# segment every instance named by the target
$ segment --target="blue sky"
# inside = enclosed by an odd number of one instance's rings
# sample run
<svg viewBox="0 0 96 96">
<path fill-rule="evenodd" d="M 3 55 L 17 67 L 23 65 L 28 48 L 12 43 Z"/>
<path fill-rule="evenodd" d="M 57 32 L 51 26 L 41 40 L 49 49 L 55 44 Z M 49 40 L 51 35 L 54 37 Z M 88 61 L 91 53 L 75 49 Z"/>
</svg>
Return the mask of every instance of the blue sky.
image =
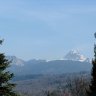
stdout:
<svg viewBox="0 0 96 96">
<path fill-rule="evenodd" d="M 52 59 L 59 59 L 63 57 L 66 53 L 72 49 L 76 49 L 80 50 L 81 53 L 88 57 L 92 58 L 93 56 L 93 49 L 94 39 L 93 35 L 96 30 L 96 0 L 0 0 L 0 37 L 5 39 L 3 45 L 0 49 L 3 52 L 7 55 L 14 55 L 21 58 L 26 60 L 34 58 L 51 60 Z"/>
</svg>

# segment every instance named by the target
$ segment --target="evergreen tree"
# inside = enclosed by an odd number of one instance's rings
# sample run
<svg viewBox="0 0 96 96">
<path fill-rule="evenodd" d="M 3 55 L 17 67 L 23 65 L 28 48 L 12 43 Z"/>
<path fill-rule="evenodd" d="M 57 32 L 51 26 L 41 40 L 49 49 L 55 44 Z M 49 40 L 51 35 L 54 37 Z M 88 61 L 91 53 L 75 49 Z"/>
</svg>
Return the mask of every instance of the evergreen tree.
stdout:
<svg viewBox="0 0 96 96">
<path fill-rule="evenodd" d="M 0 96 L 18 96 L 13 90 L 13 89 L 15 86 L 16 85 L 10 82 L 10 81 L 14 75 L 14 74 L 9 72 L 9 71 L 6 70 L 10 65 L 11 62 L 7 60 L 4 54 L 2 53 L 0 53 Z M 0 46 L 2 44 L 2 40 L 0 40 Z"/>
<path fill-rule="evenodd" d="M 89 87 L 89 91 L 87 92 L 88 94 L 88 96 L 96 96 L 96 43 L 94 46 L 94 59 L 92 61 L 92 66 L 93 64 L 92 68 L 91 77 L 92 75 L 91 82 L 91 83 Z M 96 32 L 95 34 L 95 39 L 96 37 Z"/>
</svg>

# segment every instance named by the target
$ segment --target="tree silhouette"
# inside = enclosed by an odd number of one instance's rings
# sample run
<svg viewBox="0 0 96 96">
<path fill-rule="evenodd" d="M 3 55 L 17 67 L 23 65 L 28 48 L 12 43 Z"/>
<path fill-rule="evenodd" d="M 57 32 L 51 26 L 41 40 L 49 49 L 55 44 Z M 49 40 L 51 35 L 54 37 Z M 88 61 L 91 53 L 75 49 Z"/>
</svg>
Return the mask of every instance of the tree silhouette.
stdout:
<svg viewBox="0 0 96 96">
<path fill-rule="evenodd" d="M 96 44 L 94 44 L 94 60 L 93 58 L 92 63 L 93 67 L 92 65 L 91 77 L 92 75 L 91 79 L 91 83 L 89 87 L 89 91 L 87 92 L 88 94 L 88 96 L 96 96 Z M 94 34 L 95 36 L 96 39 L 96 33 Z"/>
<path fill-rule="evenodd" d="M 7 60 L 5 55 L 2 53 L 0 53 L 0 96 L 20 96 L 16 94 L 13 90 L 13 89 L 15 86 L 16 85 L 12 83 L 9 81 L 13 78 L 14 74 L 9 72 L 9 71 L 6 70 L 10 65 L 11 62 Z M 0 46 L 2 44 L 2 40 L 0 40 Z"/>
</svg>

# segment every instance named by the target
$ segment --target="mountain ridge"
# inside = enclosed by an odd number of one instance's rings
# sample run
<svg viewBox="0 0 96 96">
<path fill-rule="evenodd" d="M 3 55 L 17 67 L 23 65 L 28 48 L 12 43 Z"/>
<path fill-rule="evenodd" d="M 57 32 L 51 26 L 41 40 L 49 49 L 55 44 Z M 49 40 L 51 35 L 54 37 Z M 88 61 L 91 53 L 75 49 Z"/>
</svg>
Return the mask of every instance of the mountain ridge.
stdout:
<svg viewBox="0 0 96 96">
<path fill-rule="evenodd" d="M 11 65 L 22 66 L 26 65 L 25 64 L 31 63 L 35 63 L 46 62 L 55 61 L 57 60 L 49 60 L 35 59 L 31 59 L 27 61 L 26 61 L 15 56 L 6 56 L 6 58 L 10 61 L 12 61 Z M 83 55 L 82 56 L 78 50 L 72 50 L 70 51 L 65 55 L 63 59 L 58 59 L 57 61 L 60 60 L 69 60 L 76 61 L 85 62 L 89 62 L 90 64 L 90 59 L 88 58 Z"/>
<path fill-rule="evenodd" d="M 77 56 L 75 60 L 72 55 L 71 57 L 73 58 L 68 58 L 68 56 L 66 60 L 65 58 L 62 60 L 53 60 L 49 61 L 45 60 L 41 60 L 33 59 L 26 61 L 23 60 L 18 58 L 15 56 L 11 57 L 13 56 L 10 56 L 10 60 L 14 59 L 12 60 L 15 61 L 11 63 L 12 66 L 8 69 L 17 75 L 22 75 L 37 74 L 56 74 L 71 73 L 78 72 L 87 71 L 91 71 L 91 66 L 92 68 L 90 61 L 89 63 L 89 58 L 87 61 L 87 58 L 83 57 L 86 59 L 80 60 L 81 59 L 80 55 L 81 57 L 80 53 L 79 55 L 75 52 L 71 53 L 73 52 L 70 53 L 74 55 L 75 56 L 74 57 L 78 55 L 78 59 Z M 14 64 L 15 63 L 17 64 Z"/>
</svg>

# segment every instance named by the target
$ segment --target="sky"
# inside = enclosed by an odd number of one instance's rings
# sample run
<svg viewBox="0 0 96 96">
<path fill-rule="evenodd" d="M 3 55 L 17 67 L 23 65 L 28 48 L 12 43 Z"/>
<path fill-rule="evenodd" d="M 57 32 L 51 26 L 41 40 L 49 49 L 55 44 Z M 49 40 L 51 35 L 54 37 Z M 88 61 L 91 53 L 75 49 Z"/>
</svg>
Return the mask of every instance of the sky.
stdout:
<svg viewBox="0 0 96 96">
<path fill-rule="evenodd" d="M 93 58 L 93 51 L 95 39 L 94 38 L 94 32 L 96 32 L 96 0 L 0 0 L 0 36 L 1 40 L 3 37 L 4 41 L 3 44 L 0 49 L 0 51 L 6 54 L 7 55 L 14 55 L 25 60 L 34 59 L 34 58 L 41 59 L 45 59 L 50 60 L 55 59 L 59 59 L 63 58 L 65 54 L 71 50 L 79 50 L 81 54 L 83 54 L 89 58 Z"/>
</svg>

